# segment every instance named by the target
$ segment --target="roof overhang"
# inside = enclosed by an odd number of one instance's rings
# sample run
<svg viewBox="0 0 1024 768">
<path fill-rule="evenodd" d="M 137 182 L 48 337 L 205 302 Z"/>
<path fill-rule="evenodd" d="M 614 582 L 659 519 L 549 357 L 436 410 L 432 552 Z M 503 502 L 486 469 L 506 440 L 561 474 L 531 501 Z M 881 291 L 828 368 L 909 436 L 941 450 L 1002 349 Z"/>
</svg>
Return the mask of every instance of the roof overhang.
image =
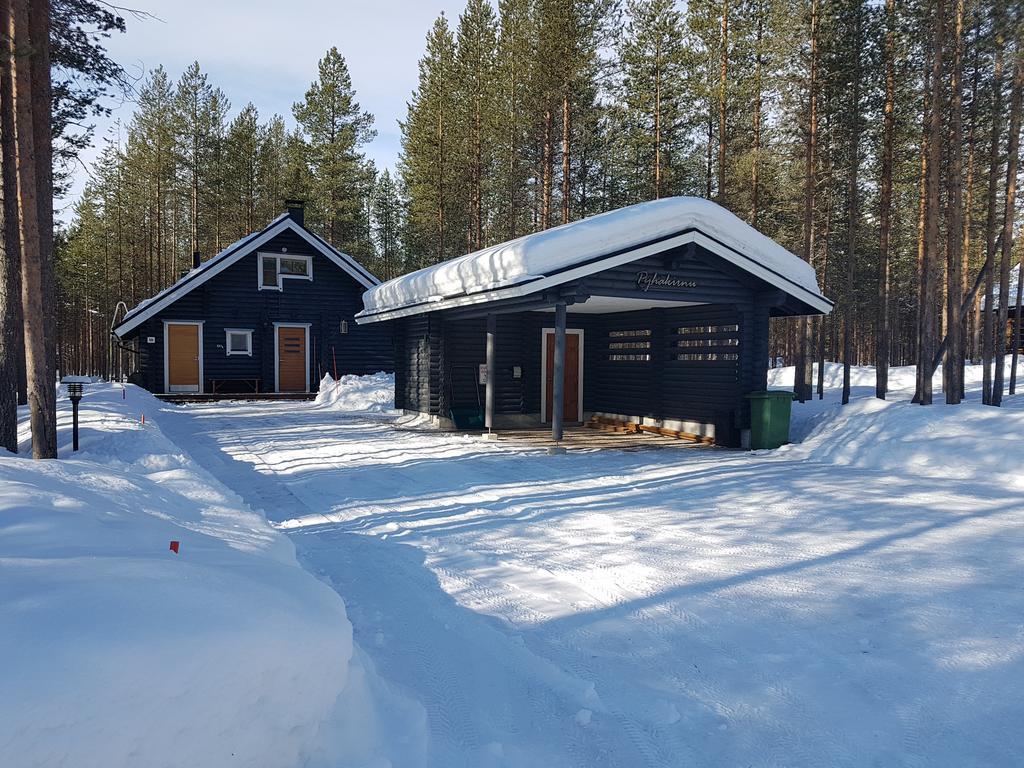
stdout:
<svg viewBox="0 0 1024 768">
<path fill-rule="evenodd" d="M 180 280 L 152 299 L 129 312 L 118 326 L 113 329 L 113 334 L 120 338 L 198 287 L 236 263 L 244 257 L 253 253 L 272 239 L 289 230 L 297 234 L 314 249 L 351 276 L 366 289 L 377 285 L 381 282 L 350 256 L 338 250 L 288 217 L 283 215 L 262 230 L 226 248 L 200 267 L 189 272 Z"/>
<path fill-rule="evenodd" d="M 548 290 L 577 279 L 689 244 L 698 245 L 748 273 L 781 290 L 804 304 L 814 313 L 829 314 L 834 303 L 821 295 L 808 289 L 758 261 L 696 229 L 689 229 L 668 237 L 606 256 L 598 256 L 592 260 L 555 273 L 494 290 L 484 291 L 417 303 L 376 312 L 362 311 L 355 316 L 357 323 L 362 324 L 392 320 L 425 313 L 465 307 L 516 298 Z"/>
</svg>

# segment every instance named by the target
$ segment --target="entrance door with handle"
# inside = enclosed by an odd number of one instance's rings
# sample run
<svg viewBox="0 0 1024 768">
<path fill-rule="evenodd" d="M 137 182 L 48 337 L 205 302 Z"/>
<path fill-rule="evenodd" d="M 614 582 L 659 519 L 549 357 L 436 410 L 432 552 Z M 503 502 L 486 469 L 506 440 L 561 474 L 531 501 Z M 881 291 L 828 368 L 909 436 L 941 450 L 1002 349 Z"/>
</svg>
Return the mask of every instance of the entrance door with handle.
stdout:
<svg viewBox="0 0 1024 768">
<path fill-rule="evenodd" d="M 201 326 L 196 323 L 167 323 L 166 328 L 167 358 L 167 392 L 201 392 Z"/>
<path fill-rule="evenodd" d="M 580 377 L 582 362 L 581 331 L 566 329 L 565 365 L 563 399 L 563 419 L 567 422 L 576 422 L 582 420 L 580 389 Z M 550 424 L 552 417 L 554 370 L 554 356 L 555 336 L 553 331 L 545 329 L 544 334 L 544 404 L 544 421 Z"/>
<path fill-rule="evenodd" d="M 304 326 L 278 326 L 277 331 L 277 350 L 278 356 L 277 387 L 279 392 L 308 392 L 308 377 L 307 336 L 308 328 Z"/>
</svg>

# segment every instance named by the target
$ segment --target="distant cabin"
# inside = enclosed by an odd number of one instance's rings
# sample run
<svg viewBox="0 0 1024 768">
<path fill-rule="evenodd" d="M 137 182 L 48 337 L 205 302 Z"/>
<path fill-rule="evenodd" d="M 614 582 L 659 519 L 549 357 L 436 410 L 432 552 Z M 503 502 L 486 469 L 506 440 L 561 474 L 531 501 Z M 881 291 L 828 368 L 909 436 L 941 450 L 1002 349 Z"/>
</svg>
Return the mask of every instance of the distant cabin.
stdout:
<svg viewBox="0 0 1024 768">
<path fill-rule="evenodd" d="M 750 395 L 767 388 L 769 318 L 827 314 L 833 303 L 821 294 L 812 266 L 711 201 L 695 198 L 669 198 L 612 211 L 494 246 L 395 279 L 367 291 L 357 321 L 365 327 L 391 326 L 396 340 L 395 406 L 444 426 L 481 424 L 498 429 L 533 428 L 550 423 L 554 440 L 559 440 L 563 423 L 628 424 L 728 446 L 745 445 L 751 425 Z"/>
<path fill-rule="evenodd" d="M 1019 321 L 1021 310 L 1017 300 L 1018 288 L 1021 271 L 1021 263 L 1019 262 L 1010 268 L 1008 290 L 1006 341 L 1008 348 L 1012 349 L 1015 327 Z M 996 262 L 994 270 L 994 278 L 992 312 L 998 312 L 1001 307 L 999 266 Z M 1024 349 L 1024 332 L 1021 333 L 1021 348 Z M 982 307 L 985 308 L 985 301 L 982 297 Z"/>
<path fill-rule="evenodd" d="M 363 374 L 393 370 L 393 350 L 390 331 L 386 326 L 358 326 L 353 317 L 362 309 L 361 294 L 381 282 L 353 259 L 305 228 L 303 205 L 293 201 L 287 211 L 263 229 L 239 240 L 205 262 L 194 259 L 193 268 L 168 288 L 129 310 L 112 333 L 137 354 L 137 368 L 131 380 L 157 394 L 302 393 L 315 391 L 323 374 Z"/>
</svg>

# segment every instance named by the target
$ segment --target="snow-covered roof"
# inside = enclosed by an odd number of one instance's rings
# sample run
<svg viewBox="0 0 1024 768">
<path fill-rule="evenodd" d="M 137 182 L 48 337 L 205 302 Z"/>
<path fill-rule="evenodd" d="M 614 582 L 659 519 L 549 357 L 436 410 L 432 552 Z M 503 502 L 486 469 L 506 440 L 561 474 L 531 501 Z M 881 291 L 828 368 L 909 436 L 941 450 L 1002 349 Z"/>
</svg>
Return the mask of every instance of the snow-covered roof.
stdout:
<svg viewBox="0 0 1024 768">
<path fill-rule="evenodd" d="M 380 281 L 359 264 L 354 258 L 340 251 L 296 222 L 287 213 L 283 213 L 270 222 L 265 228 L 239 239 L 199 266 L 188 271 L 176 282 L 153 296 L 142 301 L 126 313 L 121 322 L 113 331 L 118 337 L 122 337 L 146 320 L 256 249 L 287 230 L 291 230 L 307 241 L 312 247 L 345 271 L 366 288 L 378 285 Z"/>
<path fill-rule="evenodd" d="M 363 294 L 364 310 L 356 316 L 364 323 L 458 306 L 524 295 L 693 241 L 820 311 L 829 312 L 833 304 L 820 293 L 814 270 L 810 265 L 714 202 L 697 197 L 673 197 L 617 209 L 490 247 L 402 276 L 369 289 Z"/>
</svg>

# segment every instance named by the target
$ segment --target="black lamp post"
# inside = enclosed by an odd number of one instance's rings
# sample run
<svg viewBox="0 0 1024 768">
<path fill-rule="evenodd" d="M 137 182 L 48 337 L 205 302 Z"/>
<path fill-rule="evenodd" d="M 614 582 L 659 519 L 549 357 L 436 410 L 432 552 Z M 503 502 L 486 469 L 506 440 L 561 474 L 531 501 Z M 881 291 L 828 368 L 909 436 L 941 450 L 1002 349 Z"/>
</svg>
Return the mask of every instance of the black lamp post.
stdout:
<svg viewBox="0 0 1024 768">
<path fill-rule="evenodd" d="M 68 383 L 68 394 L 72 403 L 73 413 L 73 451 L 79 451 L 79 404 L 83 396 L 83 384 L 79 382 Z"/>
</svg>

